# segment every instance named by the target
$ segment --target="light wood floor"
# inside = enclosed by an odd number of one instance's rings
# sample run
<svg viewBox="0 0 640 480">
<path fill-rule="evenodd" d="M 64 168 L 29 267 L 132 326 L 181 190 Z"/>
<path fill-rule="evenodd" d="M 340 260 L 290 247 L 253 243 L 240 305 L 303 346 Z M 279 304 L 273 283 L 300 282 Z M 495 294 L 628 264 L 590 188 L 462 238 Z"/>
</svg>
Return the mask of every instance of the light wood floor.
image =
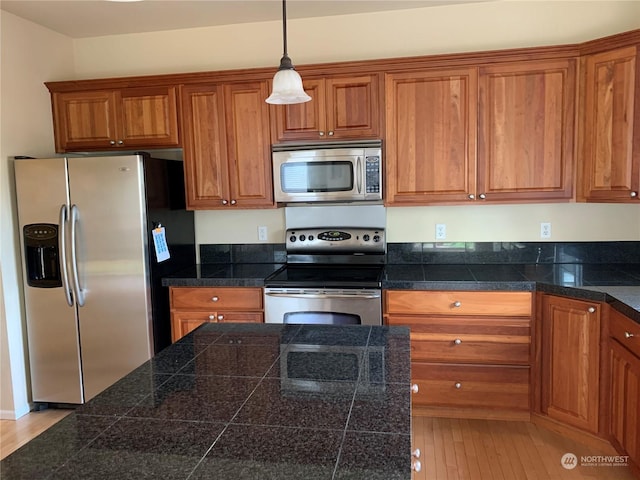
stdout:
<svg viewBox="0 0 640 480">
<path fill-rule="evenodd" d="M 414 480 L 578 480 L 636 480 L 627 467 L 579 466 L 572 470 L 567 470 L 561 466 L 560 460 L 565 453 L 574 453 L 577 457 L 603 455 L 608 452 L 598 452 L 531 423 L 509 421 L 454 419 L 413 416 L 413 448 L 421 448 L 422 471 L 413 475 Z M 0 420 L 0 459 L 5 457 L 49 427 L 69 414 L 70 410 L 50 410 L 33 412 L 15 421 Z"/>
<path fill-rule="evenodd" d="M 414 474 L 414 480 L 561 480 L 569 479 L 630 480 L 636 479 L 627 467 L 600 466 L 580 466 L 580 456 L 610 455 L 610 452 L 600 452 L 560 436 L 555 433 L 527 422 L 486 420 L 451 419 L 413 416 L 413 448 L 421 448 L 422 471 Z M 561 466 L 561 457 L 567 453 L 572 453 L 578 457 L 578 467 L 569 471 Z"/>
</svg>

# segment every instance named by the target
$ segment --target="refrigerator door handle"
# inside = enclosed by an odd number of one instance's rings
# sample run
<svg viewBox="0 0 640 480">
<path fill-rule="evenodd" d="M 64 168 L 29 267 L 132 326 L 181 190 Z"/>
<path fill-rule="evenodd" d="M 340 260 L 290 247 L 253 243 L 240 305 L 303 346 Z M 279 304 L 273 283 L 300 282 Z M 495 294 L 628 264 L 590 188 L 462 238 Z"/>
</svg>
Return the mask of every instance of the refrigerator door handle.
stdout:
<svg viewBox="0 0 640 480">
<path fill-rule="evenodd" d="M 71 206 L 71 218 L 70 222 L 71 226 L 71 236 L 70 240 L 71 250 L 71 262 L 73 278 L 73 284 L 77 305 L 81 307 L 84 306 L 85 300 L 84 293 L 80 286 L 78 270 L 76 246 L 77 224 L 78 222 L 79 210 L 76 204 Z"/>
<path fill-rule="evenodd" d="M 67 268 L 66 245 L 66 231 L 68 219 L 68 212 L 66 204 L 62 204 L 60 210 L 59 221 L 60 243 L 60 252 L 61 260 L 60 258 L 63 285 L 66 301 L 69 306 L 73 306 L 73 299 L 70 288 L 69 279 Z"/>
</svg>

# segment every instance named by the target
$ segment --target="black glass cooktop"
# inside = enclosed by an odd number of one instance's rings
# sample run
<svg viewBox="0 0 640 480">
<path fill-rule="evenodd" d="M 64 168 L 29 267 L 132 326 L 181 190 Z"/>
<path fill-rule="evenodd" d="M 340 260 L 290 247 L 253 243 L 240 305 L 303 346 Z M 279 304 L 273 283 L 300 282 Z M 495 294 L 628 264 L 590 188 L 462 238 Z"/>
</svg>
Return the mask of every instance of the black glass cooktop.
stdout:
<svg viewBox="0 0 640 480">
<path fill-rule="evenodd" d="M 288 264 L 283 267 L 265 279 L 265 287 L 287 287 L 294 288 L 298 287 L 329 288 L 380 288 L 383 274 L 383 266 L 357 265 L 314 265 Z"/>
</svg>

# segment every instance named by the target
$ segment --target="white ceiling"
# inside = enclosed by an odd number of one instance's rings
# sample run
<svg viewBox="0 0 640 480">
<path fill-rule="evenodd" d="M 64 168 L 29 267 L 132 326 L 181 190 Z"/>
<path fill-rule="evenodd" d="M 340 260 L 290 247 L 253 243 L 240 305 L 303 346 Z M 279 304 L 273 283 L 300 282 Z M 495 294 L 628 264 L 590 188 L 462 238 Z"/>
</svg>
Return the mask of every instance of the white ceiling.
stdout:
<svg viewBox="0 0 640 480">
<path fill-rule="evenodd" d="M 70 37 L 78 38 L 201 27 L 222 25 L 280 20 L 282 16 L 282 4 L 280 0 L 150 0 L 132 2 L 97 0 L 73 0 L 69 1 L 47 0 L 1 0 L 0 5 L 1 9 Z M 449 4 L 472 3 L 485 0 L 288 0 L 287 5 L 287 19 L 329 16 L 437 6 Z"/>
</svg>

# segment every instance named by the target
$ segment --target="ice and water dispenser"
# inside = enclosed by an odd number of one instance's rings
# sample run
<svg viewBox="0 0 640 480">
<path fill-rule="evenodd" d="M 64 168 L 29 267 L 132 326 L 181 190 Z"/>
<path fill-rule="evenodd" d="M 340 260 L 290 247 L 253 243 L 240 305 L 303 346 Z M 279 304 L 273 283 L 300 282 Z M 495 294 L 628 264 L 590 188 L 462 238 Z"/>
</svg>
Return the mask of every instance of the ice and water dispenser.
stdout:
<svg viewBox="0 0 640 480">
<path fill-rule="evenodd" d="M 25 225 L 23 228 L 23 237 L 25 252 L 27 282 L 30 287 L 47 288 L 60 287 L 62 286 L 60 261 L 59 257 L 58 230 L 58 225 L 45 223 Z"/>
</svg>

